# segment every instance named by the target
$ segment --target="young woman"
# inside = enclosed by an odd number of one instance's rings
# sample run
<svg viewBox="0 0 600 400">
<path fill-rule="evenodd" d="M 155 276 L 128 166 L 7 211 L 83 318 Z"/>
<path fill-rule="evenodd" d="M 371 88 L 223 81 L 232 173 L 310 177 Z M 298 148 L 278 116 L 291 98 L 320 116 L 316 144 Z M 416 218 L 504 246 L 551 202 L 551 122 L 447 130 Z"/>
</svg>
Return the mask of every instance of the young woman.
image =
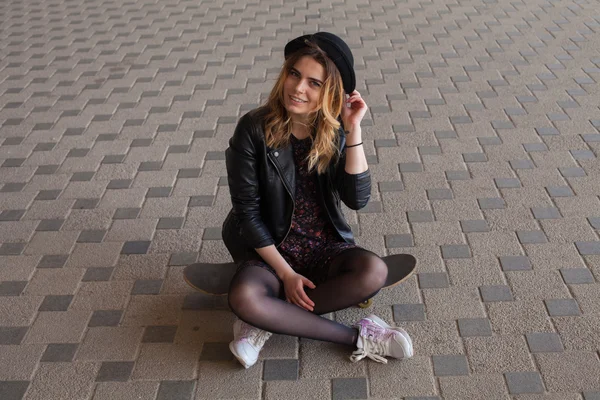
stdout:
<svg viewBox="0 0 600 400">
<path fill-rule="evenodd" d="M 349 345 L 355 348 L 350 359 L 355 362 L 366 357 L 386 363 L 385 357 L 406 358 L 413 355 L 411 339 L 403 329 L 392 327 L 374 315 L 362 319 L 352 328 L 319 316 L 355 305 L 375 295 L 383 287 L 387 274 L 387 266 L 377 255 L 356 245 L 351 230 L 342 213 L 341 201 L 354 210 L 364 207 L 370 199 L 371 180 L 362 144 L 360 123 L 368 107 L 356 89 L 352 55 L 347 43 L 332 33 L 321 32 L 294 39 L 284 47 L 285 63 L 265 105 L 244 115 L 238 123 L 226 153 L 228 180 L 233 208 L 223 224 L 223 240 L 239 268 L 232 281 L 229 293 L 229 305 L 239 319 L 234 325 L 234 338 L 229 349 L 247 369 L 257 361 L 259 352 L 272 332 Z"/>
</svg>

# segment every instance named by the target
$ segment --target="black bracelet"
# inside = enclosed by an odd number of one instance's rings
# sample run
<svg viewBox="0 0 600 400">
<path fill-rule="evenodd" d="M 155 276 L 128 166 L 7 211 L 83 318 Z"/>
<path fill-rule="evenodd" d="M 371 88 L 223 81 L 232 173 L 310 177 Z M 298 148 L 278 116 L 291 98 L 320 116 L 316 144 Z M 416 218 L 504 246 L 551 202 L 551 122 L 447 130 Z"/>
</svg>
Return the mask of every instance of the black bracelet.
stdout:
<svg viewBox="0 0 600 400">
<path fill-rule="evenodd" d="M 363 144 L 363 142 L 361 142 L 357 144 L 346 146 L 344 147 L 349 148 L 350 148 L 359 146 Z"/>
</svg>

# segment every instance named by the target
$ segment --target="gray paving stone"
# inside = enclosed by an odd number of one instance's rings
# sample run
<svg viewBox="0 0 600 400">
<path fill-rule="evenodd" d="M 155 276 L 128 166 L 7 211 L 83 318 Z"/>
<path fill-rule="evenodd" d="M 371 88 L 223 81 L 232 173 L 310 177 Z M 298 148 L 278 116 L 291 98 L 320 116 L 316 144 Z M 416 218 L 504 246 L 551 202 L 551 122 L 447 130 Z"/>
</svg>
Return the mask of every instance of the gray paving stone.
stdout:
<svg viewBox="0 0 600 400">
<path fill-rule="evenodd" d="M 510 394 L 536 393 L 540 393 L 544 392 L 543 384 L 540 376 L 538 372 L 506 372 L 504 373 Z"/>
<path fill-rule="evenodd" d="M 86 198 L 84 199 L 77 199 L 74 204 L 72 208 L 75 209 L 93 209 L 97 206 L 100 199 L 94 198 Z"/>
<path fill-rule="evenodd" d="M 469 369 L 467 359 L 464 355 L 442 355 L 436 356 L 435 354 L 432 358 L 434 374 L 436 376 L 450 376 L 469 375 Z"/>
<path fill-rule="evenodd" d="M 113 219 L 136 219 L 140 213 L 141 212 L 141 208 L 118 208 L 115 212 L 113 216 Z"/>
<path fill-rule="evenodd" d="M 471 177 L 469 171 L 462 171 L 458 170 L 460 171 L 446 171 L 446 178 L 448 181 L 461 180 L 469 180 Z"/>
<path fill-rule="evenodd" d="M 575 242 L 575 244 L 578 250 L 581 255 L 600 255 L 600 241 L 595 241 L 593 242 Z"/>
<path fill-rule="evenodd" d="M 431 211 L 429 210 L 420 210 L 418 211 L 408 211 L 407 213 L 408 221 L 411 223 L 429 222 L 433 222 L 434 221 L 434 217 Z"/>
<path fill-rule="evenodd" d="M 111 326 L 118 326 L 121 320 L 123 312 L 122 310 L 95 310 L 92 315 L 88 324 L 88 327 Z"/>
<path fill-rule="evenodd" d="M 549 150 L 546 144 L 544 143 L 526 143 L 528 144 L 523 144 L 525 151 L 530 152 L 540 152 L 547 151 Z"/>
<path fill-rule="evenodd" d="M 0 256 L 16 255 L 20 255 L 22 253 L 25 248 L 27 244 L 25 243 L 3 243 L 0 247 Z"/>
<path fill-rule="evenodd" d="M 72 301 L 73 297 L 72 295 L 49 295 L 44 298 L 42 303 L 38 309 L 38 311 L 67 311 Z"/>
<path fill-rule="evenodd" d="M 521 183 L 519 179 L 517 178 L 495 178 L 494 180 L 497 188 L 501 189 L 504 188 L 519 188 L 521 187 Z"/>
<path fill-rule="evenodd" d="M 3 221 L 19 221 L 22 217 L 25 214 L 26 210 L 5 210 L 0 213 L 0 222 Z"/>
<path fill-rule="evenodd" d="M 0 345 L 19 345 L 22 341 L 27 332 L 29 327 L 8 327 L 0 326 Z"/>
<path fill-rule="evenodd" d="M 566 178 L 581 177 L 587 176 L 585 170 L 579 167 L 560 167 L 559 170 L 562 176 Z"/>
<path fill-rule="evenodd" d="M 586 268 L 564 268 L 560 270 L 561 274 L 566 284 L 583 284 L 594 283 L 594 278 L 590 270 Z"/>
<path fill-rule="evenodd" d="M 82 279 L 82 282 L 105 281 L 109 280 L 113 272 L 114 268 L 98 267 L 92 267 L 87 269 Z"/>
<path fill-rule="evenodd" d="M 529 348 L 532 353 L 549 352 L 562 352 L 564 349 L 562 342 L 559 335 L 555 333 L 527 333 L 526 338 Z"/>
<path fill-rule="evenodd" d="M 501 198 L 482 198 L 478 199 L 479 206 L 482 210 L 485 209 L 502 209 L 506 207 L 506 205 L 505 201 Z"/>
<path fill-rule="evenodd" d="M 49 231 L 59 231 L 63 225 L 65 221 L 64 219 L 44 219 L 46 220 L 41 220 L 37 227 L 36 226 L 36 231 L 42 231 L 40 232 Z"/>
<path fill-rule="evenodd" d="M 41 190 L 36 197 L 35 200 L 41 200 L 39 201 L 50 200 L 56 200 L 59 196 L 62 191 L 63 190 Z"/>
<path fill-rule="evenodd" d="M 184 253 L 176 253 L 172 254 L 168 265 L 175 266 L 186 266 L 196 262 L 198 257 L 198 252 L 186 252 Z"/>
<path fill-rule="evenodd" d="M 132 295 L 152 295 L 159 294 L 162 286 L 163 282 L 162 280 L 137 280 L 135 283 L 131 292 Z"/>
<path fill-rule="evenodd" d="M 518 160 L 512 160 L 509 162 L 512 169 L 516 170 L 525 169 L 533 169 L 536 167 L 535 166 L 531 160 L 527 159 L 520 159 Z"/>
<path fill-rule="evenodd" d="M 43 362 L 72 362 L 79 345 L 78 343 L 55 343 L 53 344 L 49 344 L 44 352 L 40 361 Z"/>
<path fill-rule="evenodd" d="M 423 165 L 420 163 L 400 163 L 399 165 L 398 163 L 399 169 L 400 173 L 409 173 L 422 172 L 423 170 Z"/>
<path fill-rule="evenodd" d="M 111 361 L 107 361 L 102 363 L 96 377 L 96 382 L 126 382 L 130 376 L 134 366 L 134 362 L 129 362 L 121 361 L 115 362 Z"/>
<path fill-rule="evenodd" d="M 8 400 L 19 400 L 23 399 L 28 388 L 30 383 L 29 381 L 0 381 L 0 398 Z"/>
<path fill-rule="evenodd" d="M 200 355 L 200 361 L 229 361 L 235 359 L 229 348 L 229 342 L 205 342 L 203 345 L 201 354 Z"/>
<path fill-rule="evenodd" d="M 501 256 L 500 259 L 500 263 L 503 271 L 514 271 L 531 270 L 532 268 L 531 264 L 528 257 L 524 256 Z"/>
<path fill-rule="evenodd" d="M 579 306 L 575 299 L 549 299 L 544 301 L 545 302 L 549 315 L 553 317 L 570 316 L 577 316 L 581 314 Z"/>
<path fill-rule="evenodd" d="M 299 370 L 299 364 L 297 359 L 269 359 L 264 361 L 263 374 L 263 381 L 288 380 L 298 380 Z"/>
<path fill-rule="evenodd" d="M 557 208 L 551 207 L 533 207 L 535 208 L 531 208 L 531 210 L 533 214 L 535 219 L 557 219 L 562 218 L 562 216 Z"/>
<path fill-rule="evenodd" d="M 198 207 L 203 206 L 207 207 L 213 205 L 215 200 L 215 196 L 191 196 L 188 205 L 188 207 Z"/>
<path fill-rule="evenodd" d="M 420 303 L 416 304 L 397 304 L 393 305 L 393 317 L 396 322 L 405 321 L 425 321 L 425 309 L 424 304 Z"/>
<path fill-rule="evenodd" d="M 439 188 L 437 189 L 427 189 L 427 195 L 429 200 L 450 200 L 454 198 L 453 192 L 451 189 L 445 188 Z"/>
<path fill-rule="evenodd" d="M 102 242 L 103 239 L 106 234 L 106 230 L 84 230 L 86 231 L 82 231 L 77 240 L 77 243 L 98 243 Z"/>
<path fill-rule="evenodd" d="M 591 151 L 589 150 L 581 149 L 579 150 L 570 150 L 570 152 L 573 158 L 578 161 L 583 160 L 595 160 L 596 158 L 595 154 Z"/>
<path fill-rule="evenodd" d="M 174 341 L 178 326 L 147 326 L 145 329 L 144 335 L 142 339 L 142 343 L 171 343 Z"/>
<path fill-rule="evenodd" d="M 449 287 L 449 282 L 447 273 L 419 273 L 418 276 L 419 285 L 421 289 L 430 288 L 445 288 Z"/>
<path fill-rule="evenodd" d="M 575 195 L 572 190 L 569 186 L 548 186 L 550 187 L 546 187 L 548 194 L 552 197 L 571 197 Z"/>
<path fill-rule="evenodd" d="M 150 246 L 150 241 L 131 241 L 129 242 L 125 242 L 122 248 L 121 254 L 145 254 Z"/>
<path fill-rule="evenodd" d="M 460 222 L 462 230 L 465 233 L 478 232 L 487 232 L 490 230 L 488 224 L 486 220 L 465 220 Z"/>
<path fill-rule="evenodd" d="M 202 238 L 204 240 L 221 240 L 222 238 L 222 228 L 220 227 L 208 227 L 204 229 L 204 230 Z"/>
<path fill-rule="evenodd" d="M 153 188 L 149 188 L 146 194 L 146 198 L 158 198 L 169 197 L 171 193 L 173 188 L 171 187 L 151 187 Z"/>
<path fill-rule="evenodd" d="M 600 218 L 598 217 L 589 217 L 588 220 L 590 224 L 592 227 L 593 228 L 597 230 L 600 230 Z"/>
<path fill-rule="evenodd" d="M 29 281 L 4 281 L 0 283 L 0 296 L 20 296 L 23 291 L 28 282 Z"/>
<path fill-rule="evenodd" d="M 409 234 L 398 234 L 396 235 L 385 235 L 385 246 L 388 248 L 392 248 L 413 247 L 414 245 L 413 236 Z"/>
<path fill-rule="evenodd" d="M 156 399 L 157 400 L 190 400 L 193 398 L 193 394 L 195 386 L 195 381 L 161 381 Z"/>
<path fill-rule="evenodd" d="M 520 242 L 523 244 L 548 243 L 548 241 L 543 231 L 517 231 L 516 233 Z"/>
<path fill-rule="evenodd" d="M 584 400 L 600 400 L 600 391 L 590 392 L 588 391 L 583 393 Z"/>
<path fill-rule="evenodd" d="M 497 137 L 480 137 L 479 139 L 478 137 L 479 144 L 483 146 L 500 145 L 503 143 L 501 138 Z"/>
<path fill-rule="evenodd" d="M 505 285 L 489 285 L 487 286 L 480 286 L 480 291 L 482 299 L 485 303 L 486 302 L 513 301 L 514 299 L 510 287 Z"/>
<path fill-rule="evenodd" d="M 368 394 L 367 378 L 334 378 L 332 381 L 331 391 L 332 389 L 332 400 L 366 399 L 370 396 Z"/>
<path fill-rule="evenodd" d="M 457 321 L 458 323 L 459 332 L 461 337 L 484 336 L 492 336 L 492 332 L 490 323 L 489 319 L 485 318 L 473 318 L 469 319 L 460 319 Z"/>
<path fill-rule="evenodd" d="M 379 191 L 382 192 L 390 192 L 403 191 L 404 189 L 404 185 L 402 181 L 392 181 L 390 182 L 379 182 Z"/>
<path fill-rule="evenodd" d="M 158 223 L 156 227 L 156 229 L 178 229 L 182 228 L 184 222 L 184 218 L 182 217 L 177 217 L 173 218 L 160 218 Z"/>
<path fill-rule="evenodd" d="M 471 253 L 470 249 L 468 245 L 441 245 L 442 258 L 445 259 L 467 258 L 471 258 Z"/>
<path fill-rule="evenodd" d="M 463 153 L 463 159 L 465 163 L 485 162 L 489 161 L 485 153 Z"/>
<path fill-rule="evenodd" d="M 38 262 L 37 268 L 62 268 L 65 264 L 68 259 L 69 255 L 65 255 L 59 254 L 55 255 L 51 254 L 49 255 L 45 255 L 41 257 L 39 264 Z"/>
</svg>

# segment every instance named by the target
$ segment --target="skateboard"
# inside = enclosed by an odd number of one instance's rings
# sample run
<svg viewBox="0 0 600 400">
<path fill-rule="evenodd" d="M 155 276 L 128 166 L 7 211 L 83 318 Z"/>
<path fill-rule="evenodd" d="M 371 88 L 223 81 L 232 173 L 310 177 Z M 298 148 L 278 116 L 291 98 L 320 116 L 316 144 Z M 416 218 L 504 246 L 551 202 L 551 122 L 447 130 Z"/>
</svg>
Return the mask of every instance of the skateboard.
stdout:
<svg viewBox="0 0 600 400">
<path fill-rule="evenodd" d="M 186 283 L 195 289 L 206 294 L 215 295 L 226 295 L 229 289 L 230 283 L 237 270 L 238 264 L 232 263 L 195 263 L 186 267 L 183 272 L 183 276 Z M 404 254 L 398 254 L 381 257 L 388 267 L 388 275 L 385 283 L 383 289 L 395 286 L 403 282 L 413 274 L 416 268 L 416 259 L 412 255 Z M 366 308 L 372 305 L 374 299 L 371 298 L 357 305 L 360 307 Z"/>
</svg>

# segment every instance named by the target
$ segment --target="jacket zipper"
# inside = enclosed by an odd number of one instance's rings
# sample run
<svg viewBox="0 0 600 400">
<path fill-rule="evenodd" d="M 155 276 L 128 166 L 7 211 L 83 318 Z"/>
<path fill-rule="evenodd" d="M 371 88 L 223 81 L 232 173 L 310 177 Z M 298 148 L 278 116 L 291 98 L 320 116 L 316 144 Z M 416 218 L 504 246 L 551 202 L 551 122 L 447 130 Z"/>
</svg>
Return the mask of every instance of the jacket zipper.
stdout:
<svg viewBox="0 0 600 400">
<path fill-rule="evenodd" d="M 290 230 L 291 231 L 293 216 L 295 212 L 295 201 L 294 197 L 291 192 L 291 191 L 288 187 L 288 185 L 279 168 L 276 161 L 272 159 L 272 154 L 268 152 L 268 157 L 275 167 L 276 171 L 277 171 L 280 178 L 289 195 L 292 200 L 292 217 L 287 231 L 284 237 L 278 245 L 276 245 L 276 249 L 277 247 L 278 249 L 285 240 L 289 234 Z"/>
</svg>

